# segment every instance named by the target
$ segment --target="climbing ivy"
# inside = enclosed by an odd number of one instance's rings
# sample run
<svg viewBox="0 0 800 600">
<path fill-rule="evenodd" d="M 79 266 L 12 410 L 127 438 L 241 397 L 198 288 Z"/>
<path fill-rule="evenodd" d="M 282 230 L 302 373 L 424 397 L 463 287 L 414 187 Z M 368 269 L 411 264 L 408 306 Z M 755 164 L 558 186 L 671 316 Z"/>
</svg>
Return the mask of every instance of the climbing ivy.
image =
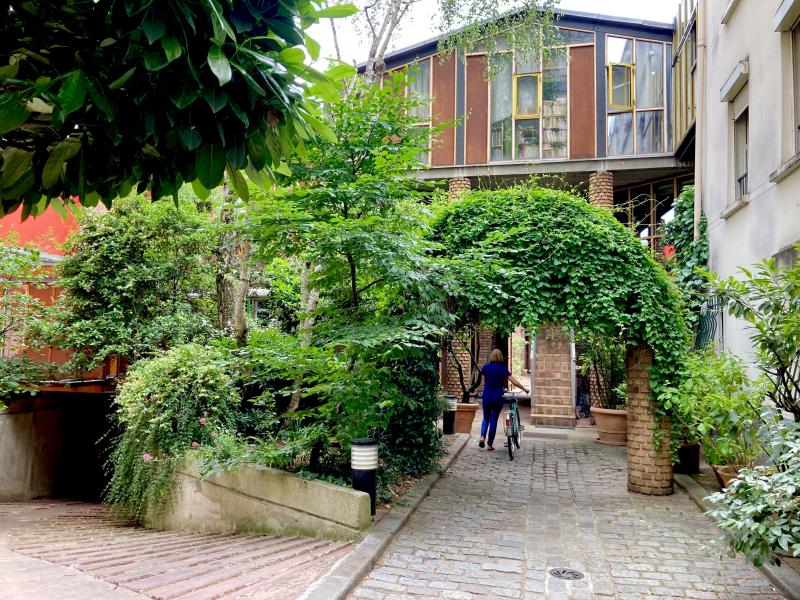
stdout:
<svg viewBox="0 0 800 600">
<path fill-rule="evenodd" d="M 511 331 L 520 323 L 531 331 L 546 323 L 561 323 L 576 330 L 593 331 L 612 337 L 620 336 L 627 345 L 646 344 L 655 352 L 651 380 L 656 395 L 678 372 L 689 338 L 680 295 L 664 270 L 626 227 L 617 221 L 609 211 L 589 205 L 585 200 L 567 193 L 529 185 L 502 190 L 472 192 L 443 207 L 433 226 L 435 239 L 441 243 L 446 265 L 453 271 L 458 284 L 449 293 L 458 299 L 458 311 L 480 315 L 482 324 L 503 331 Z M 656 413 L 666 414 L 661 407 Z"/>
</svg>

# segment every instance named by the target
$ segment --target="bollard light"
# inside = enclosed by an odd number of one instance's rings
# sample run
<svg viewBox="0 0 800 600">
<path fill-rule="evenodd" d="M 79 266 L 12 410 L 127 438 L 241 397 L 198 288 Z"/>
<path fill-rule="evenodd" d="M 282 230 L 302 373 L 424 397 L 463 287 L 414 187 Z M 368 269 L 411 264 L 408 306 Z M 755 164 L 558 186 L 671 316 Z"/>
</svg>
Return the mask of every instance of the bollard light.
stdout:
<svg viewBox="0 0 800 600">
<path fill-rule="evenodd" d="M 455 434 L 455 418 L 457 407 L 457 400 L 456 396 L 450 395 L 445 395 L 444 398 L 447 404 L 447 408 L 443 411 L 443 434 L 450 435 Z"/>
<path fill-rule="evenodd" d="M 374 515 L 376 511 L 376 477 L 378 465 L 378 444 L 377 440 L 370 438 L 361 438 L 359 439 L 354 439 L 351 444 L 351 463 L 353 482 L 353 489 L 366 492 L 370 495 L 371 507 L 371 514 Z"/>
</svg>

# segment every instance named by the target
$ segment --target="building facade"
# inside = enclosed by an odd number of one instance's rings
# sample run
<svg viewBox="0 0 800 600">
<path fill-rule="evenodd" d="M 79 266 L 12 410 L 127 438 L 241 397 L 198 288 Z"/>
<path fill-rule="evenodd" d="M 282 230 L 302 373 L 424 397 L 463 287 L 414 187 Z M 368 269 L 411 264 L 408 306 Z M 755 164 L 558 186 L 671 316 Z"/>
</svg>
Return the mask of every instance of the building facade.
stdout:
<svg viewBox="0 0 800 600">
<path fill-rule="evenodd" d="M 688 34 L 684 43 L 685 52 L 678 53 L 676 69 L 687 68 L 680 77 L 685 83 L 687 101 L 682 104 L 687 133 L 695 139 L 699 201 L 708 220 L 711 270 L 723 276 L 737 275 L 739 269 L 773 257 L 782 266 L 796 264 L 797 253 L 793 246 L 800 241 L 800 67 L 800 0 L 773 0 L 758 2 L 735 0 L 696 0 L 685 2 L 681 10 Z M 720 344 L 746 359 L 751 356 L 750 333 L 742 322 L 722 313 L 717 333 Z"/>
<path fill-rule="evenodd" d="M 433 140 L 426 160 L 429 167 L 418 174 L 421 179 L 447 181 L 453 194 L 469 188 L 499 189 L 536 176 L 586 190 L 589 201 L 613 209 L 618 219 L 632 227 L 643 243 L 656 253 L 660 247 L 660 227 L 668 218 L 673 201 L 684 185 L 694 182 L 691 157 L 675 158 L 672 95 L 674 25 L 567 11 L 561 11 L 556 22 L 560 44 L 534 60 L 519 55 L 501 36 L 494 48 L 494 73 L 487 77 L 488 52 L 478 47 L 476 51 L 443 57 L 438 52 L 438 38 L 389 54 L 385 60 L 388 70 L 408 68 L 413 75 L 407 92 L 424 101 L 416 113 L 419 128 L 456 121 Z M 567 338 L 550 328 L 538 342 L 532 339 L 531 374 L 536 404 L 544 413 L 533 416 L 537 424 L 568 425 L 575 424 L 575 353 Z M 505 331 L 478 335 L 460 351 L 472 365 L 483 362 L 493 346 L 508 344 Z M 442 367 L 443 384 L 448 393 L 461 393 L 452 359 L 445 355 Z"/>
</svg>

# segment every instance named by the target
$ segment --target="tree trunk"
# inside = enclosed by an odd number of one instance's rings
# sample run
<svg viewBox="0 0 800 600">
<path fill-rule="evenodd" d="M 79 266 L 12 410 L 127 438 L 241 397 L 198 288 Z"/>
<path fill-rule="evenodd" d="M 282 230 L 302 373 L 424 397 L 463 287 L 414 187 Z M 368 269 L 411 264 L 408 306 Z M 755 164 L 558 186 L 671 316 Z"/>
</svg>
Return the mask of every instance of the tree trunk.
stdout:
<svg viewBox="0 0 800 600">
<path fill-rule="evenodd" d="M 235 206 L 227 201 L 220 214 L 220 221 L 223 226 L 220 235 L 220 241 L 217 259 L 216 291 L 219 326 L 222 335 L 235 338 L 238 345 L 243 345 L 246 340 L 247 330 L 245 305 L 251 277 L 249 261 L 251 252 L 251 242 L 242 239 L 241 234 L 232 226 L 235 220 Z"/>
<path fill-rule="evenodd" d="M 306 262 L 303 267 L 301 278 L 301 304 L 304 316 L 300 326 L 299 334 L 301 346 L 306 347 L 310 346 L 313 338 L 314 313 L 317 309 L 320 293 L 320 289 L 310 287 L 310 280 L 312 271 L 320 271 L 320 266 L 312 267 L 311 263 Z M 288 413 L 292 413 L 298 410 L 301 398 L 300 393 L 300 388 L 302 380 L 298 378 L 294 383 L 294 389 L 287 410 Z"/>
</svg>

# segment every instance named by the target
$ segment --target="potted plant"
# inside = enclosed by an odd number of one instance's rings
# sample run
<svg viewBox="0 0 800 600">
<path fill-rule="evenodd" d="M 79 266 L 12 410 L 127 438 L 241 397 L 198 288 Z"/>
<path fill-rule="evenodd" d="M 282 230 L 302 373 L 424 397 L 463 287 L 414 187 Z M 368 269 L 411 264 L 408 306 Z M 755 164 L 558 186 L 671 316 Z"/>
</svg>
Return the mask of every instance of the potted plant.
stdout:
<svg viewBox="0 0 800 600">
<path fill-rule="evenodd" d="M 752 381 L 747 375 L 745 365 L 740 359 L 729 353 L 717 353 L 711 349 L 690 354 L 686 359 L 681 384 L 666 395 L 665 407 L 673 410 L 685 430 L 685 438 L 689 440 L 697 439 L 701 442 L 706 459 L 714 471 L 721 488 L 725 488 L 742 468 L 752 468 L 759 456 L 763 454 L 759 438 L 759 428 L 762 423 L 761 406 L 765 396 L 762 381 Z"/>
<path fill-rule="evenodd" d="M 598 434 L 597 442 L 608 445 L 623 446 L 627 444 L 627 394 L 625 360 L 625 344 L 620 340 L 596 333 L 583 331 L 576 337 L 581 355 L 580 369 L 582 374 L 588 378 L 590 383 L 590 396 L 591 406 L 590 411 L 595 421 Z"/>
<path fill-rule="evenodd" d="M 443 341 L 443 350 L 446 354 L 448 363 L 454 367 L 458 376 L 460 391 L 459 401 L 456 405 L 455 424 L 455 433 L 470 433 L 479 404 L 472 401 L 472 395 L 480 384 L 480 369 L 478 359 L 480 352 L 479 343 L 480 339 L 478 326 L 470 325 L 463 329 L 445 337 Z M 463 365 L 466 361 L 469 365 Z"/>
</svg>

